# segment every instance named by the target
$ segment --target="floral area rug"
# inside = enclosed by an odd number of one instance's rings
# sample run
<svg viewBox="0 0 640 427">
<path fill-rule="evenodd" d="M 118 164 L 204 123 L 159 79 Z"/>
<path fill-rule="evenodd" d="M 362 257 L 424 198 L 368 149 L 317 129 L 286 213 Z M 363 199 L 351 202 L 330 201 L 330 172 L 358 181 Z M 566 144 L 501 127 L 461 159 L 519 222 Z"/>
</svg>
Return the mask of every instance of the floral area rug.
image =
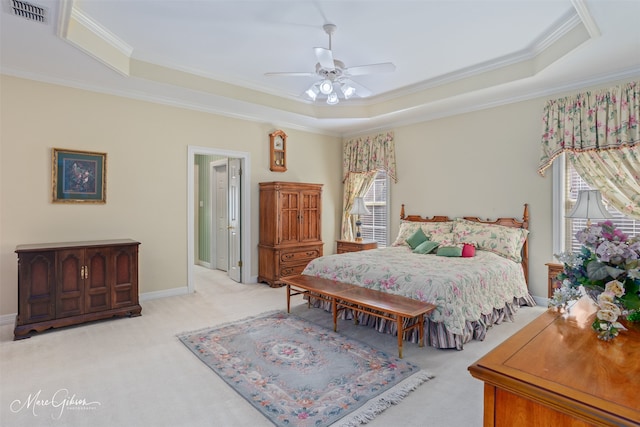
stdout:
<svg viewBox="0 0 640 427">
<path fill-rule="evenodd" d="M 216 373 L 230 386 L 277 426 L 320 427 L 332 425 L 353 426 L 366 423 L 388 407 L 397 403 L 410 392 L 433 376 L 415 365 L 293 315 L 282 312 L 271 312 L 236 322 L 189 333 L 179 334 L 179 338 L 196 356 Z"/>
</svg>

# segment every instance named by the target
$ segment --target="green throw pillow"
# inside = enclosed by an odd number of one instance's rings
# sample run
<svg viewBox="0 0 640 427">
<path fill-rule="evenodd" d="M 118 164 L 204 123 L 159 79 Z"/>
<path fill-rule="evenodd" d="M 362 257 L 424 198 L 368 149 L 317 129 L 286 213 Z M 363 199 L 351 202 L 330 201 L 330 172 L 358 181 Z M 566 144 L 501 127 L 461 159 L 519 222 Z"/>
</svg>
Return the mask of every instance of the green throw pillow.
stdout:
<svg viewBox="0 0 640 427">
<path fill-rule="evenodd" d="M 462 255 L 462 248 L 460 247 L 445 246 L 438 248 L 436 255 L 437 254 L 438 256 L 457 257 L 461 257 Z"/>
<path fill-rule="evenodd" d="M 439 246 L 438 242 L 430 241 L 431 240 L 426 240 L 415 248 L 413 251 L 414 253 L 423 254 L 428 254 L 430 253 Z"/>
<path fill-rule="evenodd" d="M 425 241 L 428 240 L 427 236 L 425 235 L 421 228 L 418 228 L 413 234 L 406 239 L 407 244 L 413 249 L 414 249 L 419 245 Z"/>
</svg>

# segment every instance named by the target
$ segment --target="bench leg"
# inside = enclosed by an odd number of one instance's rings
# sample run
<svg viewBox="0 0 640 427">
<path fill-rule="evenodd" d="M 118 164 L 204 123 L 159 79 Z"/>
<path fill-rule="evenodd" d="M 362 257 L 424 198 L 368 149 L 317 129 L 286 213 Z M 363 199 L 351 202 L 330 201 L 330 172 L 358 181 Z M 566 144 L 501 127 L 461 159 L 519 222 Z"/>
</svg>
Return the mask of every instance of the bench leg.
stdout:
<svg viewBox="0 0 640 427">
<path fill-rule="evenodd" d="M 332 306 L 332 311 L 334 328 L 334 332 L 337 332 L 337 303 L 336 298 L 332 298 L 331 300 Z"/>
<path fill-rule="evenodd" d="M 424 323 L 425 319 L 424 318 L 424 314 L 422 314 L 418 317 L 419 327 L 418 325 L 419 335 L 419 347 L 424 347 Z"/>
<path fill-rule="evenodd" d="M 291 289 L 291 285 L 289 284 L 287 284 L 287 313 L 290 313 L 290 307 Z"/>
<path fill-rule="evenodd" d="M 398 346 L 399 358 L 403 359 L 403 317 L 398 315 L 397 316 L 397 322 L 398 342 Z"/>
</svg>

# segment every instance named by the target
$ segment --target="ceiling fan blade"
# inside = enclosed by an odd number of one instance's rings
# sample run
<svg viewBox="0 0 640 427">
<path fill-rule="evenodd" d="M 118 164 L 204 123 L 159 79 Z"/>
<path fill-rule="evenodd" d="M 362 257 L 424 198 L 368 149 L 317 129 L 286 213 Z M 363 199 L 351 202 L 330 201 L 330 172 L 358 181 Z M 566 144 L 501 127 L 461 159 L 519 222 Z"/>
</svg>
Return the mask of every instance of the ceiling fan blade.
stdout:
<svg viewBox="0 0 640 427">
<path fill-rule="evenodd" d="M 303 77 L 314 76 L 318 75 L 314 72 L 268 72 L 263 74 L 266 76 L 300 76 Z"/>
<path fill-rule="evenodd" d="M 349 67 L 344 70 L 345 73 L 351 76 L 370 74 L 376 73 L 391 72 L 395 71 L 396 67 L 393 63 L 387 62 L 388 63 L 383 63 Z"/>
<path fill-rule="evenodd" d="M 349 85 L 356 89 L 356 94 L 357 96 L 362 98 L 367 97 L 372 95 L 372 94 L 371 90 L 352 80 L 348 79 L 341 79 L 341 83 Z"/>
<path fill-rule="evenodd" d="M 330 71 L 334 70 L 335 66 L 332 52 L 328 49 L 319 47 L 314 48 L 314 49 L 318 62 L 321 66 L 323 68 Z"/>
</svg>

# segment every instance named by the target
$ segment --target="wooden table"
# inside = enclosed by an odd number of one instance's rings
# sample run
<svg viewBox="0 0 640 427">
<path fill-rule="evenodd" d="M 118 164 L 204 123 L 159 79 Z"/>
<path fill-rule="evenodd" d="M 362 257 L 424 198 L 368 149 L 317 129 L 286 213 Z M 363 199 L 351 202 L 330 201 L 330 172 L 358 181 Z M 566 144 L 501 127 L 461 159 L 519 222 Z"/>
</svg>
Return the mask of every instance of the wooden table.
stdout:
<svg viewBox="0 0 640 427">
<path fill-rule="evenodd" d="M 419 334 L 419 346 L 424 347 L 424 316 L 437 308 L 432 304 L 401 296 L 327 279 L 304 275 L 283 277 L 281 281 L 287 285 L 287 311 L 290 312 L 290 296 L 303 294 L 309 296 L 309 305 L 311 298 L 317 298 L 331 302 L 334 327 L 334 331 L 337 331 L 337 314 L 340 309 L 350 309 L 354 311 L 371 315 L 387 320 L 397 322 L 398 346 L 399 357 L 403 358 L 403 337 L 405 332 L 414 328 L 418 328 Z M 409 326 L 404 326 L 405 319 L 416 319 L 415 323 Z"/>
<path fill-rule="evenodd" d="M 523 425 L 535 427 L 590 426 L 640 426 L 640 326 L 633 324 L 611 342 L 600 341 L 590 327 L 597 308 L 586 296 L 571 307 L 568 314 L 562 314 L 553 309 L 546 312 L 471 366 L 469 370 L 474 377 L 484 381 L 484 426 L 516 426 Z"/>
</svg>

